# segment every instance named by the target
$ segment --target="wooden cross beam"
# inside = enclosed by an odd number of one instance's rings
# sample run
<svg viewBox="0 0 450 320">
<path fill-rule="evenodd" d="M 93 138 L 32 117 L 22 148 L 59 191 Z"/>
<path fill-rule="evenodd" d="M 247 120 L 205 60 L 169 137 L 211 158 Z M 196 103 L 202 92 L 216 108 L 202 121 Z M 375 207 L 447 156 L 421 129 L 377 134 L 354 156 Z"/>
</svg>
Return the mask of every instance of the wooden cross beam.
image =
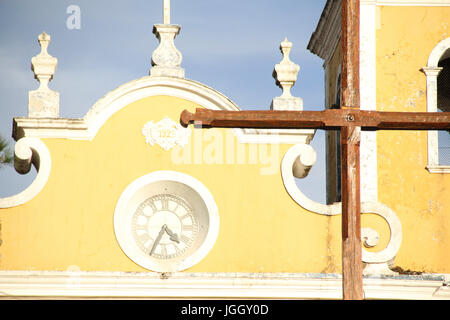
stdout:
<svg viewBox="0 0 450 320">
<path fill-rule="evenodd" d="M 210 128 L 214 127 L 227 128 L 260 128 L 283 129 L 297 129 L 301 128 L 306 129 L 310 128 L 328 130 L 336 130 L 345 127 L 359 127 L 364 131 L 387 130 L 448 130 L 450 121 L 450 112 L 394 112 L 366 111 L 343 106 L 342 109 L 328 109 L 321 111 L 271 111 L 267 110 L 259 111 L 255 110 L 249 111 L 220 111 L 198 108 L 194 114 L 186 110 L 182 112 L 180 119 L 182 125 L 186 126 L 198 121 L 203 128 Z"/>
<path fill-rule="evenodd" d="M 344 299 L 349 300 L 363 299 L 362 280 L 362 256 L 360 214 L 360 193 L 359 154 L 360 130 L 450 130 L 450 112 L 434 113 L 389 112 L 365 111 L 352 108 L 338 109 L 330 109 L 322 111 L 217 111 L 197 108 L 195 114 L 186 110 L 182 112 L 180 122 L 185 127 L 192 123 L 199 124 L 205 128 L 258 128 L 281 129 L 302 129 L 311 128 L 329 130 L 341 129 L 342 183 L 342 236 L 343 246 L 342 259 L 343 287 Z"/>
<path fill-rule="evenodd" d="M 329 130 L 340 129 L 341 152 L 342 216 L 342 254 L 343 298 L 347 300 L 363 300 L 362 254 L 360 212 L 360 130 L 450 130 L 450 112 L 434 113 L 386 112 L 360 110 L 359 69 L 359 0 L 342 0 L 342 32 L 341 93 L 342 108 L 319 111 L 215 111 L 203 109 L 199 109 L 193 114 L 184 109 L 179 120 L 183 126 L 198 122 L 203 127 L 289 129 L 302 129 L 311 128 Z"/>
</svg>

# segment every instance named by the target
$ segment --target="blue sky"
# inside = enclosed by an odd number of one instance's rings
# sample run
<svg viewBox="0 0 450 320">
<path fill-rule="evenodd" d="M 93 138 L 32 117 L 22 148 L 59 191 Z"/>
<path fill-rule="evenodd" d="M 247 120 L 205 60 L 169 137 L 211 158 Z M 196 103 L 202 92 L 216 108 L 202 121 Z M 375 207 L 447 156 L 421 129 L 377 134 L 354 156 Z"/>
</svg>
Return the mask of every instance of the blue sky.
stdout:
<svg viewBox="0 0 450 320">
<path fill-rule="evenodd" d="M 28 92 L 39 87 L 30 68 L 32 57 L 41 51 L 36 37 L 44 31 L 52 36 L 48 52 L 58 59 L 57 71 L 49 87 L 60 92 L 60 116 L 68 118 L 82 118 L 97 100 L 123 83 L 148 75 L 151 64 L 151 54 L 159 43 L 152 33 L 153 24 L 162 23 L 162 0 L 70 0 L 1 0 L 0 5 L 0 94 L 2 101 L 0 108 L 0 135 L 8 139 L 13 148 L 15 142 L 11 137 L 13 117 L 27 116 Z M 186 70 L 186 78 L 203 83 L 225 94 L 242 109 L 269 109 L 272 98 L 280 95 L 281 91 L 275 84 L 272 74 L 273 68 L 282 59 L 278 44 L 286 37 L 293 43 L 291 59 L 301 67 L 297 83 L 292 90 L 293 95 L 301 97 L 304 101 L 305 110 L 322 110 L 324 106 L 324 88 L 323 61 L 306 49 L 311 35 L 315 29 L 326 0 L 182 0 L 172 0 L 171 23 L 181 25 L 181 32 L 174 42 L 183 55 L 182 67 Z M 316 201 L 325 202 L 324 131 L 318 131 L 312 144 L 318 154 L 318 159 L 309 176 L 298 183 L 304 193 Z M 0 197 L 10 196 L 25 189 L 35 176 L 35 172 L 22 176 L 10 168 L 0 169 Z M 65 12 L 70 5 L 78 5 L 81 10 L 81 29 L 67 29 L 66 22 L 70 15 Z"/>
</svg>

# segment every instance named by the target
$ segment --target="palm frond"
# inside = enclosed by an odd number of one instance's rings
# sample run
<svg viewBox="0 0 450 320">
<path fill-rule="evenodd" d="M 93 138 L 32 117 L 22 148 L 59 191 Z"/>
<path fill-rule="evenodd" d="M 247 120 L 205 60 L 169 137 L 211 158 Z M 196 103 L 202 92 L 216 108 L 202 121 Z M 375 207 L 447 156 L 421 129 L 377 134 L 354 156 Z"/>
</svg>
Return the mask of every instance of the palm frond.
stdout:
<svg viewBox="0 0 450 320">
<path fill-rule="evenodd" d="M 0 168 L 4 167 L 6 165 L 12 165 L 14 159 L 13 154 L 6 139 L 0 136 Z"/>
</svg>

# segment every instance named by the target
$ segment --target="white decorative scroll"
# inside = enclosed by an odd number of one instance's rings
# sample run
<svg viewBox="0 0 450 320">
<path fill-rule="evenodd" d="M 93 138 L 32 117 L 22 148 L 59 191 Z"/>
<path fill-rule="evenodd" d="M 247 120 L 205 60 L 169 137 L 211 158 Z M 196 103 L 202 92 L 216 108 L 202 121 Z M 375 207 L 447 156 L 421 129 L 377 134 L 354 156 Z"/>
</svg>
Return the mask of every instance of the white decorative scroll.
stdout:
<svg viewBox="0 0 450 320">
<path fill-rule="evenodd" d="M 282 161 L 281 170 L 283 182 L 287 191 L 293 200 L 305 209 L 314 213 L 324 215 L 338 215 L 342 213 L 342 205 L 340 202 L 329 205 L 321 204 L 310 199 L 302 193 L 295 182 L 295 177 L 303 177 L 296 172 L 296 168 L 303 167 L 310 169 L 314 163 L 311 160 L 315 160 L 314 150 L 310 145 L 298 144 L 290 148 L 285 155 Z M 394 212 L 387 206 L 378 202 L 363 202 L 361 205 L 361 213 L 366 214 L 375 214 L 383 218 L 389 226 L 390 230 L 390 238 L 389 242 L 385 248 L 378 252 L 370 252 L 363 249 L 362 256 L 362 260 L 366 265 L 364 271 L 365 274 L 395 274 L 389 268 L 389 264 L 393 261 L 400 247 L 402 239 L 402 228 L 400 220 Z M 361 232 L 365 247 L 372 247 L 378 244 L 378 233 L 374 230 L 370 228 L 362 228 Z"/>
<path fill-rule="evenodd" d="M 6 208 L 18 206 L 27 202 L 34 198 L 44 187 L 46 184 L 50 175 L 51 167 L 51 158 L 49 150 L 41 139 L 33 137 L 24 137 L 16 142 L 15 147 L 14 165 L 17 172 L 24 174 L 28 173 L 31 169 L 31 165 L 34 165 L 38 173 L 31 185 L 21 192 L 10 197 L 0 198 L 0 208 Z"/>
<path fill-rule="evenodd" d="M 146 142 L 153 146 L 155 144 L 160 145 L 163 149 L 167 151 L 178 145 L 182 147 L 188 143 L 191 132 L 191 128 L 184 128 L 178 123 L 168 117 L 166 117 L 155 124 L 153 120 L 145 124 L 142 130 L 142 132 L 146 139 Z"/>
</svg>

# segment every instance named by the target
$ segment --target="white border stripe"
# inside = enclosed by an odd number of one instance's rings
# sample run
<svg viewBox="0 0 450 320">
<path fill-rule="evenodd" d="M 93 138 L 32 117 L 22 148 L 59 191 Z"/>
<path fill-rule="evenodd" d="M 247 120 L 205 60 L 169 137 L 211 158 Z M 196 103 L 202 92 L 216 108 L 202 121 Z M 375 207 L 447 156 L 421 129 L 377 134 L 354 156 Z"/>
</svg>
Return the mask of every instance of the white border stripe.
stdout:
<svg viewBox="0 0 450 320">
<path fill-rule="evenodd" d="M 342 279 L 340 275 L 332 274 L 271 273 L 178 273 L 162 275 L 158 273 L 93 272 L 12 271 L 0 271 L 0 298 L 27 297 L 42 298 L 53 297 L 78 298 L 121 298 L 125 297 L 140 298 L 279 298 L 316 299 L 342 299 Z M 365 299 L 450 299 L 450 290 L 448 286 L 449 275 L 430 274 L 423 276 L 378 277 L 366 277 L 363 280 Z"/>
<path fill-rule="evenodd" d="M 361 21 L 360 32 L 360 92 L 361 100 L 360 102 L 362 110 L 376 110 L 376 13 L 377 7 L 372 4 L 365 4 L 360 6 L 360 17 Z M 378 190 L 377 185 L 378 181 L 377 172 L 377 139 L 376 132 L 361 132 L 361 145 L 360 152 L 361 174 L 361 202 L 376 202 Z"/>
</svg>

